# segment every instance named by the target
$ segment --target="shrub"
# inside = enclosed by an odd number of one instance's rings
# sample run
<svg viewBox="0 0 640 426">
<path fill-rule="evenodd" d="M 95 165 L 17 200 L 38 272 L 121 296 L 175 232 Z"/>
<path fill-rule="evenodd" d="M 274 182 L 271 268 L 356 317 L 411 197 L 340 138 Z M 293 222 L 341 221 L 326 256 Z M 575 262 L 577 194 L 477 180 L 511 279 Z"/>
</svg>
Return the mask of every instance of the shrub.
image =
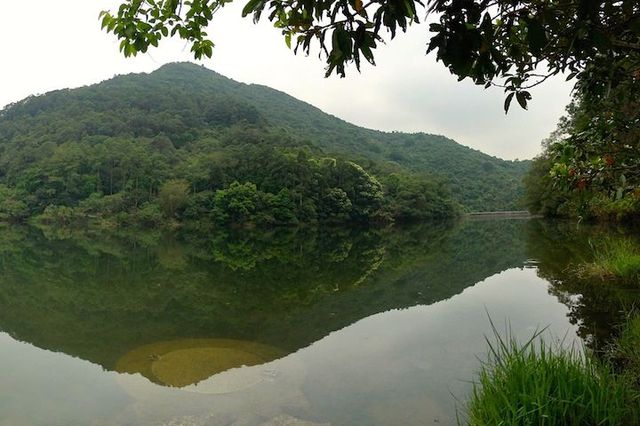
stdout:
<svg viewBox="0 0 640 426">
<path fill-rule="evenodd" d="M 158 204 L 152 203 L 145 203 L 142 207 L 133 214 L 133 219 L 136 223 L 149 226 L 155 226 L 160 224 L 163 222 L 164 218 L 162 210 Z"/>
<path fill-rule="evenodd" d="M 40 222 L 49 224 L 68 225 L 84 217 L 83 213 L 78 209 L 66 206 L 62 206 L 50 205 L 45 208 L 43 212 L 38 218 Z"/>
<path fill-rule="evenodd" d="M 614 200 L 604 196 L 594 196 L 589 205 L 591 215 L 600 220 L 607 221 L 630 221 L 638 218 L 640 214 L 640 199 L 634 194 L 630 194 L 622 198 Z"/>
<path fill-rule="evenodd" d="M 101 215 L 112 215 L 127 210 L 126 200 L 123 193 L 118 193 L 111 195 L 103 195 L 99 193 L 93 193 L 87 198 L 79 202 L 79 207 L 88 214 Z"/>
<path fill-rule="evenodd" d="M 167 218 L 175 218 L 177 213 L 182 209 L 183 209 L 188 199 L 189 183 L 183 179 L 173 179 L 164 183 L 161 187 L 158 194 L 158 202 Z"/>
</svg>

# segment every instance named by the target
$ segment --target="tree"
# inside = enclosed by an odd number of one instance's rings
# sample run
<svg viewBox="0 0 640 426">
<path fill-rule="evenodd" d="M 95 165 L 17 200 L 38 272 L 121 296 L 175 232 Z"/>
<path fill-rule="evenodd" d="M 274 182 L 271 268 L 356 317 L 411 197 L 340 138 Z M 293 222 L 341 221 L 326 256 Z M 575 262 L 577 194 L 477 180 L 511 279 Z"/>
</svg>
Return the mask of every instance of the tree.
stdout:
<svg viewBox="0 0 640 426">
<path fill-rule="evenodd" d="M 342 161 L 337 163 L 333 171 L 335 182 L 335 186 L 341 189 L 346 195 L 351 204 L 350 214 L 352 219 L 358 221 L 365 221 L 378 216 L 383 200 L 383 193 L 382 186 L 376 178 L 365 171 L 362 167 L 355 163 L 348 161 Z"/>
<path fill-rule="evenodd" d="M 177 212 L 184 207 L 187 201 L 188 197 L 189 183 L 183 179 L 172 179 L 164 183 L 161 187 L 158 194 L 158 201 L 164 212 L 168 218 L 174 218 Z"/>
<path fill-rule="evenodd" d="M 525 109 L 531 96 L 527 89 L 541 83 L 551 76 L 569 71 L 569 79 L 597 72 L 601 79 L 589 79 L 599 90 L 615 82 L 618 75 L 637 72 L 640 67 L 640 3 L 633 1 L 607 0 L 428 0 L 424 3 L 420 0 L 348 0 L 320 1 L 249 0 L 244 7 L 243 16 L 251 15 L 257 23 L 265 12 L 275 27 L 281 30 L 288 46 L 309 54 L 314 41 L 327 62 L 326 76 L 336 73 L 344 77 L 346 64 L 353 62 L 359 71 L 362 58 L 375 65 L 374 50 L 383 39 L 382 34 L 385 30 L 394 39 L 398 29 L 405 32 L 409 25 L 420 23 L 419 14 L 436 14 L 438 19 L 429 27 L 432 34 L 426 52 L 436 51 L 438 60 L 461 79 L 468 78 L 481 85 L 499 85 L 506 90 L 505 111 L 514 99 Z M 214 44 L 208 37 L 206 30 L 216 11 L 233 0 L 123 0 L 117 12 L 102 11 L 102 27 L 113 33 L 121 40 L 120 49 L 127 57 L 157 45 L 164 37 L 177 36 L 190 42 L 195 58 L 211 57 Z"/>
<path fill-rule="evenodd" d="M 228 222 L 235 223 L 242 223 L 251 220 L 256 210 L 259 197 L 259 194 L 255 184 L 250 182 L 242 183 L 235 181 L 226 189 L 217 190 L 215 194 L 215 200 L 214 215 L 218 221 L 224 223 Z"/>
<path fill-rule="evenodd" d="M 578 96 L 568 118 L 571 127 L 565 137 L 550 145 L 548 149 L 555 162 L 551 172 L 570 186 L 579 189 L 595 189 L 603 191 L 618 199 L 636 190 L 640 184 L 640 87 L 636 81 L 619 82 L 617 87 L 607 97 L 591 97 L 584 95 Z"/>
<path fill-rule="evenodd" d="M 329 220 L 343 221 L 348 218 L 352 208 L 352 204 L 346 192 L 340 188 L 330 188 L 322 195 L 322 204 L 321 213 L 323 217 Z"/>
<path fill-rule="evenodd" d="M 0 183 L 0 221 L 6 221 L 10 222 L 15 221 L 21 221 L 25 219 L 29 216 L 29 212 L 27 204 L 22 200 L 26 197 L 14 189 Z"/>
<path fill-rule="evenodd" d="M 620 81 L 605 94 L 597 94 L 580 91 L 575 93 L 574 100 L 567 109 L 568 115 L 561 120 L 558 128 L 544 144 L 545 151 L 535 162 L 525 181 L 529 209 L 548 215 L 565 215 L 617 220 L 636 219 L 640 213 L 640 88 L 636 77 Z"/>
</svg>

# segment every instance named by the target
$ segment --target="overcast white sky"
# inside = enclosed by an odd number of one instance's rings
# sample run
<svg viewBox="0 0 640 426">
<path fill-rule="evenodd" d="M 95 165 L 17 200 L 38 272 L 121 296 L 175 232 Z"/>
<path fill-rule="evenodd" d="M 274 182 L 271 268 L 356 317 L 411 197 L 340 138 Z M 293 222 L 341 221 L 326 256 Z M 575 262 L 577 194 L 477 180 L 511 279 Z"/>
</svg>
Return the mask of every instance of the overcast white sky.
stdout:
<svg viewBox="0 0 640 426">
<path fill-rule="evenodd" d="M 531 158 L 540 152 L 540 142 L 553 130 L 569 99 L 570 86 L 560 78 L 538 87 L 529 110 L 524 112 L 514 105 L 507 116 L 502 112 L 503 94 L 500 89 L 485 90 L 468 82 L 459 82 L 431 55 L 425 56 L 428 28 L 424 25 L 416 26 L 377 50 L 377 67 L 365 67 L 360 75 L 353 67 L 345 78 L 324 78 L 324 64 L 315 56 L 295 55 L 286 47 L 281 34 L 266 21 L 254 26 L 251 20 L 239 18 L 241 7 L 246 1 L 240 0 L 215 16 L 210 32 L 216 44 L 213 58 L 199 63 L 237 81 L 263 84 L 281 90 L 350 122 L 373 129 L 443 134 L 463 144 L 506 159 Z M 119 53 L 116 39 L 100 30 L 98 15 L 102 9 L 116 9 L 118 0 L 29 0 L 31 1 L 4 1 L 0 31 L 0 107 L 28 96 L 62 88 L 93 84 L 120 74 L 152 71 L 167 62 L 192 60 L 188 46 L 179 41 L 166 41 L 157 49 L 133 59 L 125 59 Z"/>
</svg>

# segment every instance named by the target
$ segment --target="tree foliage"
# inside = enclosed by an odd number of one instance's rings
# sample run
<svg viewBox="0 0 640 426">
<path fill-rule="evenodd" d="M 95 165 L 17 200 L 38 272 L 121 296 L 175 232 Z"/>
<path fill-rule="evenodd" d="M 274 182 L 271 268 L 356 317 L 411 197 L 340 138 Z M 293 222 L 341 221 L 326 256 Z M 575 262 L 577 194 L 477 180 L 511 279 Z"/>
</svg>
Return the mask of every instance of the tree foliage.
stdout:
<svg viewBox="0 0 640 426">
<path fill-rule="evenodd" d="M 176 213 L 184 207 L 188 199 L 189 182 L 185 179 L 172 179 L 163 183 L 158 192 L 158 202 L 166 215 L 169 218 L 175 217 Z"/>
<path fill-rule="evenodd" d="M 200 66 L 184 63 L 167 65 L 150 74 L 122 76 L 90 87 L 52 92 L 42 96 L 28 98 L 4 109 L 0 114 L 0 182 L 19 191 L 21 199 L 29 205 L 30 213 L 41 212 L 49 204 L 79 205 L 90 215 L 116 216 L 118 212 L 141 209 L 149 200 L 155 200 L 162 184 L 171 179 L 186 179 L 189 183 L 189 198 L 182 214 L 190 218 L 203 217 L 206 211 L 211 211 L 216 190 L 223 189 L 234 181 L 255 183 L 259 190 L 276 196 L 286 187 L 290 193 L 278 197 L 278 204 L 287 199 L 300 204 L 297 189 L 314 182 L 314 174 L 304 174 L 305 162 L 340 160 L 357 164 L 383 184 L 383 193 L 390 174 L 410 175 L 421 181 L 440 182 L 432 188 L 442 186 L 451 198 L 469 210 L 508 210 L 517 208 L 523 190 L 520 180 L 529 165 L 529 161 L 505 161 L 462 146 L 443 136 L 424 134 L 386 133 L 357 127 L 324 113 L 310 105 L 267 87 L 237 83 Z M 282 163 L 263 153 L 271 147 L 294 165 L 274 169 L 270 166 Z M 280 183 L 286 173 L 297 176 L 295 182 Z M 254 162 L 244 161 L 245 154 Z M 308 202 L 304 208 L 311 212 Z"/>
<path fill-rule="evenodd" d="M 208 71 L 193 79 L 191 72 L 201 67 L 183 64 L 172 67 L 172 73 L 158 72 L 151 76 L 122 77 L 93 87 L 52 93 L 11 105 L 0 113 L 0 221 L 19 221 L 35 215 L 45 222 L 65 224 L 81 220 L 98 220 L 113 224 L 139 224 L 151 226 L 174 221 L 197 221 L 233 225 L 281 225 L 322 222 L 392 222 L 456 216 L 461 209 L 441 179 L 369 160 L 356 160 L 343 155 L 326 153 L 314 143 L 289 130 L 267 122 L 267 118 L 252 104 L 238 96 L 227 96 L 225 88 L 233 83 L 225 79 L 206 79 L 214 74 Z M 401 212 L 392 205 L 396 202 L 386 181 L 391 169 L 403 176 L 407 196 L 430 200 L 423 208 Z"/>
<path fill-rule="evenodd" d="M 23 199 L 23 194 L 14 188 L 7 187 L 6 185 L 0 184 L 0 221 L 7 221 L 9 222 L 20 221 L 29 216 L 27 205 Z"/>
<path fill-rule="evenodd" d="M 605 0 L 561 0 L 557 1 L 529 0 L 428 0 L 314 1 L 248 0 L 243 9 L 243 16 L 251 15 L 257 23 L 265 13 L 275 27 L 281 30 L 287 45 L 308 54 L 315 43 L 326 60 L 328 76 L 335 72 L 344 77 L 346 64 L 353 62 L 358 70 L 363 59 L 375 65 L 374 51 L 388 32 L 393 39 L 399 30 L 406 31 L 409 25 L 420 23 L 420 16 L 433 14 L 436 18 L 429 28 L 432 36 L 427 45 L 427 52 L 435 51 L 439 60 L 461 79 L 468 78 L 481 85 L 500 84 L 507 93 L 504 106 L 507 111 L 514 97 L 524 109 L 531 96 L 527 89 L 545 80 L 550 76 L 568 72 L 570 78 L 594 72 L 599 72 L 604 79 L 596 84 L 605 86 L 619 74 L 637 70 L 640 51 L 640 4 L 633 1 Z M 232 0 L 124 0 L 116 12 L 102 12 L 102 26 L 121 40 L 120 49 L 127 57 L 146 50 L 168 36 L 177 36 L 192 43 L 192 51 L 196 58 L 212 56 L 213 42 L 209 39 L 206 31 L 216 11 Z"/>
<path fill-rule="evenodd" d="M 639 76 L 634 74 L 610 86 L 606 93 L 593 92 L 587 89 L 577 91 L 573 103 L 567 108 L 568 114 L 561 121 L 557 130 L 547 142 L 542 156 L 536 160 L 527 180 L 528 199 L 532 209 L 543 213 L 609 219 L 636 219 L 640 213 L 640 91 Z"/>
</svg>

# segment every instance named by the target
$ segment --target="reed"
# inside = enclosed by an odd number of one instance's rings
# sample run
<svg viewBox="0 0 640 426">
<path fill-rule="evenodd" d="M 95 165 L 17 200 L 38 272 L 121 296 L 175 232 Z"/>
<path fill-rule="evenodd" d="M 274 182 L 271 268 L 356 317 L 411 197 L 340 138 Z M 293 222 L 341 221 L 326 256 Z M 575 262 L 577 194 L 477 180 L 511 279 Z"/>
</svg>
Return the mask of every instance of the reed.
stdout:
<svg viewBox="0 0 640 426">
<path fill-rule="evenodd" d="M 631 385 L 622 377 L 616 376 L 608 366 L 574 348 L 564 348 L 558 345 L 552 346 L 546 344 L 539 331 L 523 345 L 509 334 L 503 338 L 492 325 L 495 339 L 487 339 L 489 350 L 487 361 L 483 363 L 466 410 L 467 423 L 472 426 L 491 425 L 638 425 L 638 399 Z"/>
</svg>

